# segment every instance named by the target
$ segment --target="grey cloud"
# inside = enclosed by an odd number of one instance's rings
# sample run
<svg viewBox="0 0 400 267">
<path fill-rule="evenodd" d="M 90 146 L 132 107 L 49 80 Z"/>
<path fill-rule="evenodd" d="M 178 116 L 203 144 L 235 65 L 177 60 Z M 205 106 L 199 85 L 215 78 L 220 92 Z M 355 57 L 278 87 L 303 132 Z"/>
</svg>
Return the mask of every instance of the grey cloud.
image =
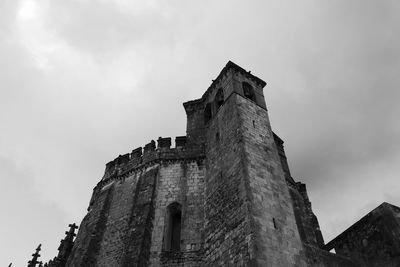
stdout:
<svg viewBox="0 0 400 267">
<path fill-rule="evenodd" d="M 59 38 L 65 41 L 74 48 L 92 54 L 97 57 L 102 57 L 106 56 L 115 57 L 119 52 L 132 49 L 140 49 L 141 46 L 150 46 L 161 47 L 167 45 L 172 45 L 174 41 L 178 41 L 174 37 L 177 29 L 176 24 L 175 14 L 169 15 L 157 5 L 154 7 L 149 7 L 143 10 L 144 4 L 136 3 L 137 9 L 134 2 L 131 3 L 134 14 L 130 12 L 112 1 L 98 1 L 94 6 L 92 2 L 84 1 L 48 1 L 49 6 L 46 15 L 46 24 L 50 31 Z M 164 7 L 168 11 L 172 12 L 169 7 Z"/>
<path fill-rule="evenodd" d="M 48 235 L 60 236 L 64 229 L 56 224 L 65 225 L 69 219 L 60 207 L 53 204 L 44 203 L 38 198 L 36 189 L 31 179 L 32 172 L 22 163 L 15 163 L 10 159 L 0 155 L 0 178 L 3 185 L 7 184 L 6 190 L 2 190 L 2 200 L 0 203 L 0 209 L 4 217 L 0 231 L 0 233 L 4 238 L 12 234 L 12 238 L 7 238 L 7 246 L 3 247 L 2 263 L 19 262 L 23 263 L 28 261 L 33 248 L 43 239 L 43 228 Z M 58 237 L 53 240 L 49 240 L 46 245 L 46 250 L 44 256 L 49 257 L 56 252 Z"/>
<path fill-rule="evenodd" d="M 398 145 L 396 141 L 399 137 L 400 127 L 395 123 L 397 115 L 400 111 L 398 106 L 399 96 L 397 89 L 400 79 L 394 74 L 399 68 L 399 60 L 392 60 L 399 57 L 398 45 L 399 41 L 392 36 L 390 41 L 380 37 L 386 35 L 382 28 L 392 31 L 394 26 L 390 19 L 382 20 L 382 16 L 368 17 L 369 13 L 376 11 L 375 5 L 371 6 L 367 4 L 367 8 L 360 9 L 354 8 L 343 14 L 344 8 L 340 7 L 333 13 L 331 8 L 322 14 L 328 16 L 327 21 L 330 28 L 325 27 L 327 23 L 323 23 L 315 27 L 318 34 L 311 36 L 315 50 L 308 49 L 303 55 L 299 49 L 297 53 L 300 60 L 299 71 L 309 84 L 306 85 L 311 99 L 304 99 L 304 103 L 300 122 L 291 126 L 287 125 L 293 132 L 302 133 L 307 139 L 303 138 L 303 144 L 295 156 L 300 160 L 299 165 L 303 166 L 299 173 L 317 178 L 327 175 L 326 171 L 330 168 L 344 167 L 355 163 L 361 166 L 375 160 L 383 160 L 398 152 Z M 303 150 L 312 152 L 305 156 Z M 392 8 L 386 7 L 385 12 Z"/>
</svg>

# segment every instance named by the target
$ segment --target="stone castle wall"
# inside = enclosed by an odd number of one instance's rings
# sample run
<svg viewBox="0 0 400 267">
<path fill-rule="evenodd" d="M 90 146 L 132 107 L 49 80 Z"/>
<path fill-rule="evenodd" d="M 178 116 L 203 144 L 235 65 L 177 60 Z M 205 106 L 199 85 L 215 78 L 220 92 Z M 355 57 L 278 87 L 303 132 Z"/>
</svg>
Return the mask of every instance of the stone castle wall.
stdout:
<svg viewBox="0 0 400 267">
<path fill-rule="evenodd" d="M 107 164 L 105 174 L 94 190 L 87 214 L 82 222 L 68 266 L 145 266 L 150 265 L 181 266 L 182 262 L 189 261 L 196 263 L 201 262 L 203 258 L 202 232 L 203 218 L 204 159 L 201 148 L 186 149 L 185 144 L 185 138 L 179 136 L 176 148 L 170 148 L 170 138 L 160 138 L 156 149 L 154 141 L 146 145 L 142 155 L 140 147 L 131 153 L 120 156 L 113 161 Z M 177 254 L 162 253 L 166 207 L 175 201 L 182 205 L 182 234 L 181 251 Z M 174 264 L 178 255 L 182 259 Z"/>
<path fill-rule="evenodd" d="M 283 142 L 271 129 L 263 93 L 264 82 L 230 61 L 200 99 L 184 103 L 187 119 L 187 135 L 175 138 L 175 147 L 171 148 L 171 138 L 161 138 L 131 152 L 120 156 L 107 164 L 104 176 L 94 189 L 87 214 L 83 220 L 66 266 L 189 266 L 344 266 L 356 266 L 347 259 L 322 250 L 323 242 L 317 219 L 312 211 L 304 183 L 296 183 L 291 176 L 283 147 Z"/>
</svg>

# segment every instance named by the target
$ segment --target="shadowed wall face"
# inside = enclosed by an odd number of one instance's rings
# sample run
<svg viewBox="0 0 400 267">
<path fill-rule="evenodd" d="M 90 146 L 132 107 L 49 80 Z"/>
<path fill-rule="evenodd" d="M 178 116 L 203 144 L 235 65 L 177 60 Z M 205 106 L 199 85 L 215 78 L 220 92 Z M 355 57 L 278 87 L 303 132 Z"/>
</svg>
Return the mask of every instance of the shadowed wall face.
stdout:
<svg viewBox="0 0 400 267">
<path fill-rule="evenodd" d="M 87 215 L 82 222 L 75 244 L 68 261 L 67 266 L 125 266 L 132 263 L 139 264 L 148 264 L 149 258 L 149 250 L 151 238 L 153 215 L 154 217 L 154 206 L 156 178 L 158 174 L 158 167 L 154 166 L 129 175 L 122 181 L 108 181 L 108 183 L 98 187 L 95 191 L 92 198 L 92 204 Z"/>
</svg>

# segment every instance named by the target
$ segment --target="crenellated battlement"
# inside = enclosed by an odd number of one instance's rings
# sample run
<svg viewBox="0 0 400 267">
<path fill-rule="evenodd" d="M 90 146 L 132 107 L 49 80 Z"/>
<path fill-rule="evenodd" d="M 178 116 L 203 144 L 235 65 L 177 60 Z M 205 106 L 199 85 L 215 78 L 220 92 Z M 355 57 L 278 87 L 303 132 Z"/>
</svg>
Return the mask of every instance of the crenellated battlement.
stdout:
<svg viewBox="0 0 400 267">
<path fill-rule="evenodd" d="M 153 161 L 162 160 L 170 160 L 189 159 L 203 157 L 203 146 L 187 146 L 187 136 L 179 136 L 175 138 L 175 147 L 171 147 L 171 137 L 158 137 L 157 144 L 153 139 L 143 147 L 139 147 L 131 151 L 133 152 L 121 155 L 106 164 L 106 169 L 102 181 L 108 180 L 110 178 L 122 175 L 130 171 L 135 168 L 140 167 Z"/>
</svg>

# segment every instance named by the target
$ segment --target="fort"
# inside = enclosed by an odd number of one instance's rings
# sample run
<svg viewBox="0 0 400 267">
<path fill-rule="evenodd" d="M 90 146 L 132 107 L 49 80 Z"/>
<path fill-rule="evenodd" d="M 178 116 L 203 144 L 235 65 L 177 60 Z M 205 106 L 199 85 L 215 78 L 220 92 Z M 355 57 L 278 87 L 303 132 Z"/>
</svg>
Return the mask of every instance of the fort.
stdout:
<svg viewBox="0 0 400 267">
<path fill-rule="evenodd" d="M 173 146 L 171 137 L 162 137 L 117 158 L 106 164 L 105 173 L 93 190 L 87 214 L 83 219 L 74 241 L 76 225 L 72 225 L 61 243 L 58 256 L 43 266 L 108 266 L 284 266 L 335 266 L 339 267 L 368 266 L 400 266 L 400 208 L 387 203 L 382 204 L 326 245 L 308 197 L 306 185 L 293 179 L 289 169 L 282 140 L 272 130 L 263 91 L 265 82 L 232 62 L 228 62 L 201 98 L 183 104 L 187 117 L 186 135 L 177 137 Z M 39 246 L 28 266 L 38 266 Z"/>
</svg>

